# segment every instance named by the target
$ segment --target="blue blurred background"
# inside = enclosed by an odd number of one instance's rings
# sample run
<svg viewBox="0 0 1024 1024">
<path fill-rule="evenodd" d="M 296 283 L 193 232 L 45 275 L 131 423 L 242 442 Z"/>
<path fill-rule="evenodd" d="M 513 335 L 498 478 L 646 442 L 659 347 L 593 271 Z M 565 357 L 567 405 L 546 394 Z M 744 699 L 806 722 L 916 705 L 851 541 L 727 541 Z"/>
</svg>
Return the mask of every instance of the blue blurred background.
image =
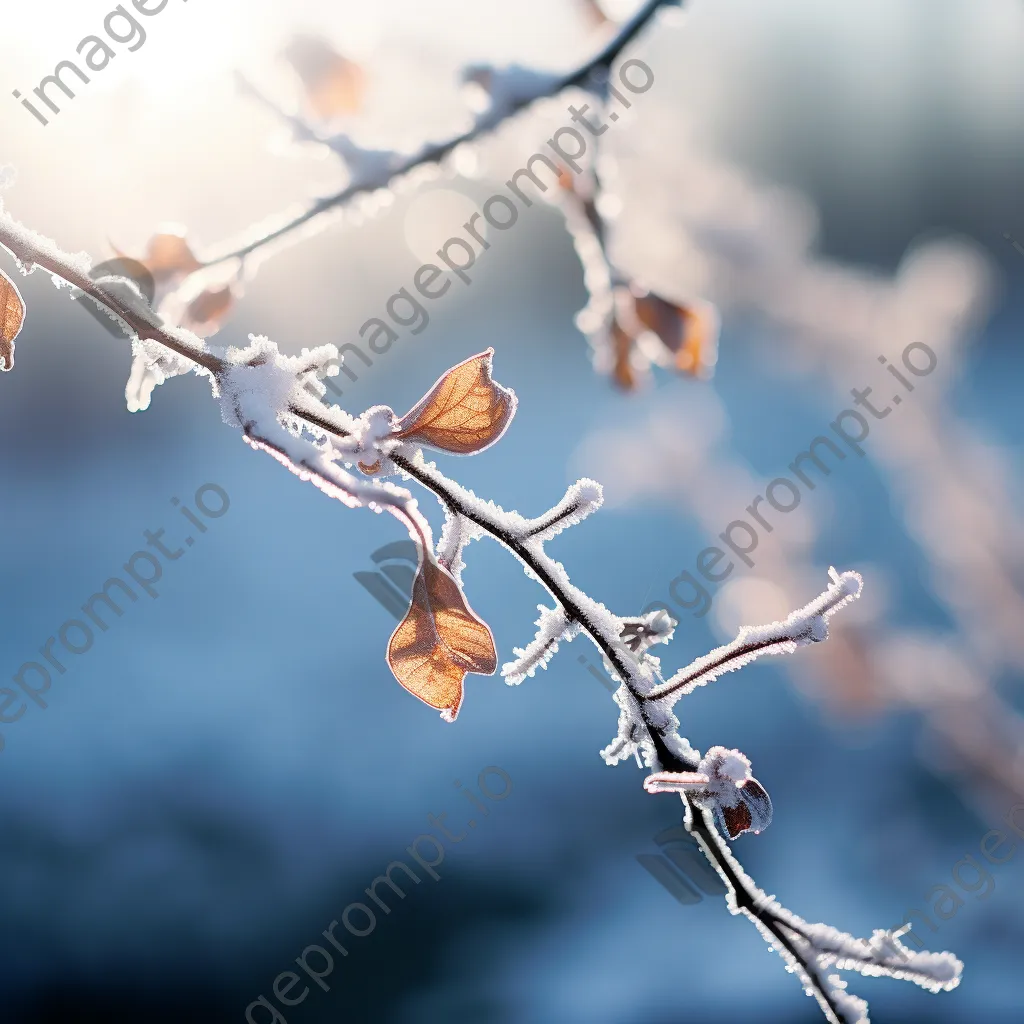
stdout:
<svg viewBox="0 0 1024 1024">
<path fill-rule="evenodd" d="M 865 573 L 865 609 L 836 624 L 835 650 L 757 664 L 691 697 L 678 709 L 691 742 L 743 749 L 775 802 L 772 828 L 735 844 L 748 873 L 797 913 L 862 935 L 897 923 L 931 891 L 1024 794 L 1024 729 L 1018 728 L 1024 663 L 1010 624 L 1024 593 L 1020 403 L 1023 258 L 1003 235 L 1024 239 L 1021 202 L 1024 8 L 1013 0 L 699 1 L 682 28 L 654 26 L 635 48 L 659 75 L 650 103 L 617 136 L 623 260 L 721 304 L 724 333 L 712 382 L 659 375 L 643 392 L 623 396 L 593 370 L 574 316 L 587 300 L 578 259 L 558 211 L 538 204 L 478 262 L 472 288 L 453 287 L 422 334 L 404 338 L 343 390 L 351 412 L 382 402 L 404 412 L 449 365 L 493 345 L 496 378 L 519 394 L 519 414 L 498 447 L 442 466 L 481 495 L 534 515 L 584 472 L 607 483 L 610 506 L 551 545 L 578 585 L 622 615 L 665 597 L 668 583 L 849 401 L 848 390 L 877 380 L 877 354 L 903 350 L 899 316 L 836 342 L 864 296 L 797 316 L 776 311 L 800 263 L 878 283 L 910 280 L 906 330 L 949 328 L 933 390 L 876 429 L 865 460 L 847 460 L 763 546 L 765 560 L 703 619 L 685 614 L 663 661 L 671 669 L 726 640 L 738 621 L 801 604 L 822 589 L 829 564 Z M 7 679 L 161 526 L 175 548 L 191 530 L 173 503 L 214 482 L 231 505 L 143 597 L 55 678 L 46 701 L 0 732 L 0 1001 L 7 1021 L 236 1021 L 294 960 L 443 811 L 457 831 L 477 812 L 458 791 L 497 765 L 514 786 L 446 855 L 437 880 L 414 887 L 318 988 L 285 1015 L 288 1021 L 676 1023 L 811 1022 L 821 1016 L 749 923 L 730 917 L 718 896 L 682 906 L 636 861 L 680 815 L 673 799 L 645 797 L 635 766 L 606 767 L 596 752 L 613 738 L 617 708 L 576 656 L 592 654 L 578 640 L 519 688 L 472 676 L 457 724 L 447 725 L 393 682 L 382 656 L 395 620 L 353 579 L 399 531 L 393 519 L 345 509 L 250 450 L 222 424 L 203 380 L 179 377 L 158 389 L 147 413 L 125 411 L 128 351 L 36 273 L 21 286 L 30 310 L 15 372 L 0 379 L 4 605 L 0 655 Z M 124 54 L 44 131 L 11 100 L 0 111 L 0 159 L 19 171 L 5 207 L 70 250 L 107 258 L 106 239 L 134 253 L 161 220 L 183 221 L 200 248 L 341 180 L 333 160 L 286 149 L 274 117 L 234 91 L 231 72 L 240 67 L 271 89 L 290 85 L 273 61 L 289 31 L 315 31 L 356 57 L 371 74 L 371 114 L 384 139 L 442 137 L 460 122 L 456 69 L 472 59 L 569 68 L 596 45 L 584 13 L 570 1 L 493 2 L 245 5 L 224 1 L 163 12 L 140 53 Z M 266 262 L 215 343 L 244 345 L 248 332 L 268 334 L 288 349 L 349 340 L 421 263 L 416 238 L 448 229 L 453 191 L 479 204 L 505 176 L 484 145 L 476 175 L 427 182 L 366 223 L 337 225 Z M 939 997 L 888 979 L 849 979 L 880 1022 L 1019 1021 L 1024 849 L 1016 850 L 985 900 L 957 889 L 965 904 L 924 941 L 966 961 L 962 986 Z M 467 549 L 466 591 L 507 659 L 530 639 L 541 591 L 500 548 L 484 540 Z M 102 21 L 107 5 L 39 2 L 0 41 L 0 85 L 25 89 Z M 957 248 L 917 292 L 904 253 L 955 236 Z M 519 162 L 550 134 L 526 117 L 492 145 Z M 956 489 L 976 469 L 971 501 Z"/>
</svg>

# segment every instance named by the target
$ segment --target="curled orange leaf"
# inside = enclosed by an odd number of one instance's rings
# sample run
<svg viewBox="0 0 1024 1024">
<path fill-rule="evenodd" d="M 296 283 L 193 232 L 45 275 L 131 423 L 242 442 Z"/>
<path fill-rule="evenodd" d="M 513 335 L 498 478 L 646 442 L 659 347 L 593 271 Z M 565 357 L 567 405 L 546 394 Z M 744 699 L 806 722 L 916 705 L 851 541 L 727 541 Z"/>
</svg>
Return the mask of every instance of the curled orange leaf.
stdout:
<svg viewBox="0 0 1024 1024">
<path fill-rule="evenodd" d="M 203 337 L 216 333 L 233 307 L 236 298 L 230 284 L 222 287 L 212 287 L 205 289 L 188 303 L 182 321 L 182 326 Z"/>
<path fill-rule="evenodd" d="M 612 376 L 617 385 L 626 391 L 633 391 L 637 385 L 637 377 L 633 361 L 633 337 L 623 329 L 617 318 L 613 318 L 610 327 L 610 337 L 613 354 L 613 363 Z"/>
<path fill-rule="evenodd" d="M 175 225 L 167 225 L 147 240 L 145 254 L 139 261 L 149 271 L 158 287 L 168 284 L 172 285 L 204 266 L 193 253 L 185 237 L 185 229 Z M 127 258 L 118 248 L 110 243 L 118 257 Z"/>
<path fill-rule="evenodd" d="M 14 364 L 15 339 L 21 331 L 26 313 L 26 308 L 23 300 L 13 281 L 0 270 L 0 371 L 10 371 Z"/>
<path fill-rule="evenodd" d="M 715 362 L 719 324 L 716 311 L 710 303 L 675 304 L 650 292 L 635 297 L 635 311 L 638 322 L 657 336 L 668 353 L 675 368 L 692 376 L 708 376 Z"/>
<path fill-rule="evenodd" d="M 413 443 L 425 445 L 455 454 L 468 455 L 482 451 L 500 438 L 514 415 L 517 402 L 514 392 L 495 383 L 491 376 L 492 348 L 468 359 L 447 371 L 417 405 L 400 420 L 394 436 Z"/>
<path fill-rule="evenodd" d="M 152 236 L 147 243 L 146 253 L 144 262 L 155 278 L 159 278 L 189 274 L 202 266 L 192 252 L 183 234 L 170 231 L 164 231 Z"/>
<path fill-rule="evenodd" d="M 465 675 L 470 672 L 489 676 L 496 671 L 497 657 L 492 635 L 488 627 L 470 609 L 458 585 L 449 572 L 428 557 L 423 560 L 414 583 L 410 608 L 389 641 L 387 659 L 392 672 L 403 687 L 430 706 L 440 711 L 446 720 L 454 722 L 463 699 Z"/>
<path fill-rule="evenodd" d="M 355 113 L 361 108 L 365 91 L 365 74 L 359 65 L 338 53 L 326 41 L 314 36 L 298 36 L 285 48 L 284 55 L 302 81 L 308 105 L 316 116 L 325 120 Z"/>
</svg>

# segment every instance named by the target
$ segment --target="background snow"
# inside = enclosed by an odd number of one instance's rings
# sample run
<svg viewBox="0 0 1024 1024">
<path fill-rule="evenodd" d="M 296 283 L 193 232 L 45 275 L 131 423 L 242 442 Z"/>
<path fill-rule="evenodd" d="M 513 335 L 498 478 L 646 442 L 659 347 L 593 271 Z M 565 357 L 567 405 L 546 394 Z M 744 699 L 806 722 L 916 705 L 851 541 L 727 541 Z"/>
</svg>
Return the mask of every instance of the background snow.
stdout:
<svg viewBox="0 0 1024 1024">
<path fill-rule="evenodd" d="M 352 578 L 378 546 L 402 536 L 394 520 L 343 509 L 246 448 L 221 424 L 206 383 L 189 376 L 162 386 L 144 416 L 123 409 L 129 354 L 38 274 L 20 283 L 31 311 L 14 374 L 2 382 L 5 620 L 0 646 L 11 675 L 143 541 L 142 530 L 166 526 L 172 544 L 189 529 L 170 502 L 213 480 L 230 494 L 231 508 L 163 578 L 160 599 L 134 605 L 52 686 L 50 706 L 2 729 L 8 745 L 0 756 L 3 999 L 13 1020 L 85 1019 L 242 1020 L 242 1008 L 441 810 L 460 826 L 471 813 L 452 785 L 495 763 L 512 775 L 515 791 L 450 854 L 436 888 L 413 893 L 364 943 L 328 997 L 317 991 L 288 1020 L 380 1019 L 669 1024 L 681 1015 L 710 1024 L 755 1018 L 786 1024 L 820 1018 L 749 924 L 730 918 L 716 899 L 681 908 L 634 861 L 677 816 L 671 801 L 646 800 L 629 765 L 612 772 L 597 758 L 617 708 L 565 647 L 531 683 L 511 691 L 497 678 L 468 680 L 466 706 L 453 728 L 409 698 L 388 675 L 382 653 L 394 623 Z M 1024 13 L 1015 2 L 723 3 L 708 4 L 683 48 L 644 55 L 660 78 L 649 96 L 666 106 L 650 143 L 681 145 L 669 132 L 681 108 L 698 122 L 698 146 L 712 140 L 771 179 L 807 189 L 821 206 L 825 252 L 891 272 L 909 242 L 940 225 L 968 233 L 1002 269 L 997 312 L 957 370 L 952 401 L 1020 466 L 1020 259 L 1001 232 L 1021 237 L 1019 111 Z M 999 817 L 974 807 L 918 756 L 912 712 L 834 721 L 787 684 L 782 667 L 767 660 L 686 699 L 685 735 L 743 749 L 776 802 L 772 828 L 736 844 L 748 872 L 798 913 L 862 934 L 918 905 Z M 102 259 L 104 238 L 139 242 L 160 219 L 183 219 L 211 241 L 334 180 L 327 162 L 266 156 L 271 119 L 213 74 L 206 92 L 160 97 L 124 79 L 83 95 L 44 131 L 12 100 L 0 112 L 5 157 L 20 173 L 4 199 L 20 218 Z M 399 343 L 345 391 L 354 412 L 378 402 L 405 409 L 452 363 L 493 343 L 496 379 L 520 395 L 518 417 L 499 448 L 451 466 L 474 492 L 532 516 L 547 508 L 576 476 L 575 449 L 614 420 L 638 426 L 655 411 L 700 407 L 699 385 L 672 380 L 640 400 L 620 398 L 592 374 L 572 316 L 586 302 L 572 245 L 555 213 L 540 206 L 479 261 L 473 287 L 435 310 L 428 333 Z M 401 199 L 383 219 L 323 235 L 267 263 L 218 343 L 244 345 L 248 331 L 269 334 L 287 351 L 348 338 L 419 265 L 403 244 Z M 394 125 L 444 131 L 448 83 L 463 60 L 532 61 L 549 68 L 575 59 L 576 22 L 551 6 L 453 3 L 380 21 L 392 54 L 414 38 L 428 68 L 405 68 L 374 101 Z M 891 609 L 908 628 L 949 628 L 924 556 L 906 532 L 879 466 L 887 440 L 880 430 L 872 456 L 835 472 L 807 504 L 816 566 L 884 565 Z M 993 870 L 997 889 L 941 925 L 933 947 L 954 949 L 968 964 L 963 986 L 938 998 L 889 982 L 854 979 L 879 1021 L 1011 1020 L 1017 1011 L 1024 852 Z M 834 409 L 820 375 L 795 373 L 789 350 L 758 323 L 726 321 L 714 389 L 731 416 L 727 450 L 760 477 L 781 469 Z M 577 584 L 621 614 L 638 614 L 714 535 L 669 502 L 604 509 L 551 544 Z M 468 547 L 465 579 L 472 604 L 492 626 L 503 657 L 530 638 L 539 591 L 495 544 Z M 713 616 L 684 620 L 662 658 L 669 669 L 727 639 Z M 309 1 L 276 17 L 332 18 L 343 43 L 346 8 Z M 493 191 L 485 182 L 457 183 L 479 202 Z M 999 679 L 1016 704 L 1018 672 Z M 517 158 L 542 142 L 525 130 Z M 1003 482 L 1019 499 L 1019 475 Z"/>
</svg>

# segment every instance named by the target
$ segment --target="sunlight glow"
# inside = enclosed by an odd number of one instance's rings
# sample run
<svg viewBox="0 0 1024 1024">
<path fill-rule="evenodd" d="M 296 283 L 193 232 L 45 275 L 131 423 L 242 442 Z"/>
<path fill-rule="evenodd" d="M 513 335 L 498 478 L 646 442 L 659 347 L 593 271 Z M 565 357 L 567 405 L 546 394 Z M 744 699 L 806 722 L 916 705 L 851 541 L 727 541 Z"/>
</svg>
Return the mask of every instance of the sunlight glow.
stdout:
<svg viewBox="0 0 1024 1024">
<path fill-rule="evenodd" d="M 87 85 L 68 67 L 61 75 L 77 96 L 90 95 L 129 84 L 151 94 L 177 95 L 194 90 L 201 81 L 239 62 L 258 36 L 266 34 L 256 28 L 262 21 L 252 16 L 266 1 L 256 0 L 242 18 L 237 3 L 225 2 L 190 6 L 182 0 L 167 0 L 162 8 L 159 0 L 144 0 L 151 14 L 142 14 L 131 2 L 117 5 L 105 0 L 49 0 L 45 3 L 14 5 L 4 15 L 4 85 L 33 100 L 33 89 L 63 61 L 74 63 L 89 80 Z M 115 12 L 118 6 L 127 11 L 127 15 Z M 61 93 L 53 86 L 55 99 Z"/>
</svg>

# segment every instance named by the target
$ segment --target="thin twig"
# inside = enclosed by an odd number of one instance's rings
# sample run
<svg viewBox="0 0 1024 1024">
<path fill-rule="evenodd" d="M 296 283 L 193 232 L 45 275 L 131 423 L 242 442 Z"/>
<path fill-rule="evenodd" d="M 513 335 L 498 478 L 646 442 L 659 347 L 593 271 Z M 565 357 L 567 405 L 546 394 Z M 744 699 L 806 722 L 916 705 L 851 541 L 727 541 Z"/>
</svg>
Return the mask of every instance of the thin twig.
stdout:
<svg viewBox="0 0 1024 1024">
<path fill-rule="evenodd" d="M 181 328 L 169 329 L 144 317 L 85 275 L 81 274 L 70 262 L 63 261 L 29 239 L 5 229 L 0 222 L 0 244 L 6 248 L 26 267 L 36 265 L 82 291 L 122 320 L 139 339 L 154 341 L 212 373 L 217 375 L 226 365 L 222 359 L 209 351 L 204 341 L 193 333 Z"/>
<path fill-rule="evenodd" d="M 530 570 L 562 608 L 569 620 L 577 622 L 615 669 L 617 674 L 640 704 L 649 736 L 663 770 L 676 772 L 693 771 L 698 762 L 685 760 L 670 749 L 659 731 L 649 722 L 648 711 L 656 702 L 639 692 L 631 683 L 631 674 L 617 650 L 605 637 L 588 616 L 523 544 L 489 516 L 466 507 L 445 483 L 445 478 L 439 473 L 427 470 L 400 456 L 391 456 L 398 466 L 437 496 L 445 506 L 469 519 L 511 551 L 516 558 Z M 793 927 L 762 906 L 757 895 L 736 872 L 723 850 L 723 840 L 702 810 L 695 806 L 684 793 L 683 798 L 689 809 L 687 829 L 700 840 L 701 848 L 709 862 L 732 888 L 737 907 L 751 918 L 759 921 L 799 964 L 806 962 L 783 929 Z M 806 983 L 823 1009 L 831 1013 L 838 1024 L 849 1024 L 809 965 L 805 964 Z M 752 645 L 751 651 L 767 645 Z"/>
<path fill-rule="evenodd" d="M 780 642 L 779 638 L 771 638 L 739 647 L 729 647 L 728 652 L 713 661 L 706 663 L 702 660 L 690 671 L 672 679 L 651 691 L 647 697 L 651 700 L 660 700 L 674 695 L 688 686 L 695 680 L 725 666 L 734 661 L 741 661 L 759 652 L 779 646 Z"/>
<path fill-rule="evenodd" d="M 638 12 L 602 50 L 575 70 L 557 79 L 549 91 L 541 95 L 512 104 L 500 118 L 485 125 L 478 125 L 445 141 L 426 145 L 380 180 L 355 182 L 334 194 L 318 199 L 297 215 L 287 215 L 279 225 L 256 238 L 228 252 L 213 256 L 202 265 L 211 267 L 233 259 L 243 259 L 257 250 L 289 234 L 322 215 L 346 203 L 358 195 L 383 188 L 420 166 L 439 162 L 460 146 L 482 137 L 539 100 L 554 96 L 568 88 L 587 84 L 592 75 L 608 68 L 626 46 L 635 39 L 659 8 L 673 0 L 648 0 Z"/>
<path fill-rule="evenodd" d="M 575 515 L 580 509 L 580 505 L 576 503 L 565 508 L 554 511 L 546 518 L 541 520 L 525 532 L 526 537 L 533 537 L 546 531 Z"/>
</svg>

